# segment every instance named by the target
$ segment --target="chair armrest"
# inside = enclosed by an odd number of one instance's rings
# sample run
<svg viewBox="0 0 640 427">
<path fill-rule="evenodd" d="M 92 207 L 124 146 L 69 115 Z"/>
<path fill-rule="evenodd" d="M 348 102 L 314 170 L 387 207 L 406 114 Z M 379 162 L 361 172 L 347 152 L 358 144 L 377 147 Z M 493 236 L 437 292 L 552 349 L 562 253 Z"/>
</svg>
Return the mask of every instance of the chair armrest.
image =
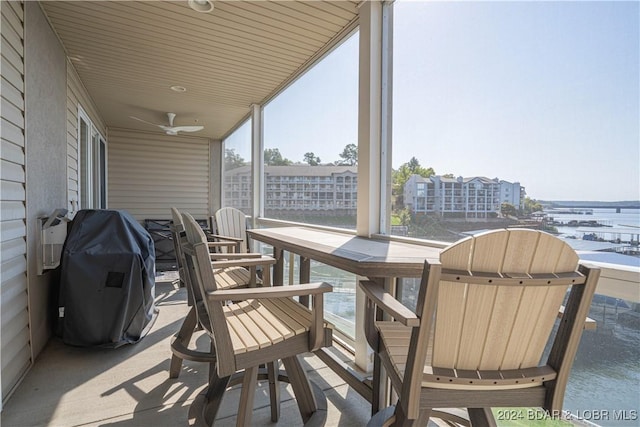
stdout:
<svg viewBox="0 0 640 427">
<path fill-rule="evenodd" d="M 243 238 L 239 238 L 228 236 L 213 234 L 208 234 L 208 237 L 211 237 L 225 241 L 234 242 L 234 244 L 239 242 L 243 242 L 244 240 Z"/>
<path fill-rule="evenodd" d="M 324 282 L 305 284 L 298 285 L 280 286 L 256 288 L 238 288 L 212 291 L 207 293 L 207 297 L 212 300 L 219 301 L 233 300 L 236 301 L 250 299 L 257 299 L 280 298 L 307 295 L 317 295 L 332 291 L 332 286 Z"/>
<path fill-rule="evenodd" d="M 230 260 L 212 261 L 211 264 L 213 268 L 239 267 L 262 266 L 267 266 L 275 264 L 276 260 L 274 258 L 267 256 L 262 256 L 259 258 L 242 258 Z"/>
<path fill-rule="evenodd" d="M 210 249 L 212 248 L 223 247 L 236 247 L 237 243 L 236 242 L 226 241 L 216 241 L 214 242 L 208 241 L 207 244 Z"/>
<path fill-rule="evenodd" d="M 420 323 L 420 319 L 409 309 L 403 305 L 390 294 L 384 290 L 383 286 L 377 283 L 370 281 L 360 281 L 359 286 L 366 296 L 385 312 L 392 316 L 396 320 L 409 327 L 417 327 Z"/>
<path fill-rule="evenodd" d="M 211 260 L 222 260 L 227 259 L 231 260 L 240 259 L 261 259 L 263 255 L 259 253 L 210 253 Z"/>
<path fill-rule="evenodd" d="M 332 291 L 332 286 L 324 282 L 316 283 L 296 285 L 255 288 L 239 288 L 220 290 L 206 293 L 206 298 L 215 301 L 225 301 L 229 300 L 238 301 L 250 299 L 278 299 L 296 296 L 311 295 L 312 300 L 311 315 L 311 322 L 309 326 L 309 346 L 308 351 L 312 352 L 321 348 L 324 344 L 324 309 L 323 294 Z"/>
</svg>

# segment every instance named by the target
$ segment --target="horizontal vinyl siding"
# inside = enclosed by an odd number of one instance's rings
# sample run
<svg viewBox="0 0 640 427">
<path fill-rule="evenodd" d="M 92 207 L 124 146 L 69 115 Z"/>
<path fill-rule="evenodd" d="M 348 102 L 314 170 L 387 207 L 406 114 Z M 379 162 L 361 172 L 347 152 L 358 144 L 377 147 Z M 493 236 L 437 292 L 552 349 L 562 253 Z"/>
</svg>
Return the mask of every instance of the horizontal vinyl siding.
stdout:
<svg viewBox="0 0 640 427">
<path fill-rule="evenodd" d="M 25 152 L 24 121 L 24 25 L 23 3 L 1 1 L 0 5 L 1 25 L 1 82 L 0 110 L 1 114 L 0 141 L 0 265 L 1 272 L 0 291 L 1 382 L 2 400 L 4 402 L 32 363 L 31 356 L 27 290 L 26 231 Z"/>
<path fill-rule="evenodd" d="M 170 207 L 174 206 L 191 213 L 195 218 L 204 219 L 209 216 L 209 144 L 207 139 L 181 136 L 169 136 L 156 133 L 147 133 L 122 130 L 110 130 L 108 150 L 108 182 L 109 208 L 127 210 L 138 220 L 151 219 L 171 219 Z"/>
</svg>

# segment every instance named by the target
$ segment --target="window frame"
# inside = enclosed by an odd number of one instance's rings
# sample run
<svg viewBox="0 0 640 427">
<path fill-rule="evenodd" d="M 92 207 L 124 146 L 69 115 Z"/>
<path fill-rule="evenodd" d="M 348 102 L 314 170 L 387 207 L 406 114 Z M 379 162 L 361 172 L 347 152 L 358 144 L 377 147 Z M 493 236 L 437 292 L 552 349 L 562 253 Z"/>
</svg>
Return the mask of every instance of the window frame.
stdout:
<svg viewBox="0 0 640 427">
<path fill-rule="evenodd" d="M 78 184 L 78 209 L 106 209 L 108 201 L 108 149 L 107 140 L 95 125 L 81 105 L 78 103 L 77 136 L 78 168 L 77 174 Z"/>
</svg>

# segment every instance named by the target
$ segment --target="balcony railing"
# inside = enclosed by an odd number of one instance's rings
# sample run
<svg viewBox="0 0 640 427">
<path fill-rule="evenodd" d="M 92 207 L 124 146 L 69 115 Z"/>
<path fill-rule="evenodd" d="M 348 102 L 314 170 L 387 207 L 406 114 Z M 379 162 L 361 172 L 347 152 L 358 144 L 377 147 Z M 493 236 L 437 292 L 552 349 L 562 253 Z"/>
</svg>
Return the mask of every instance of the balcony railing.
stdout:
<svg viewBox="0 0 640 427">
<path fill-rule="evenodd" d="M 601 274 L 590 315 L 598 323 L 596 331 L 585 331 L 571 376 L 565 399 L 565 407 L 580 419 L 587 419 L 598 424 L 598 420 L 588 419 L 595 413 L 590 411 L 610 411 L 611 418 L 614 411 L 634 419 L 623 425 L 631 425 L 638 420 L 638 408 L 636 396 L 640 393 L 640 369 L 637 363 L 640 357 L 640 267 L 584 261 L 600 268 Z M 336 288 L 335 299 L 326 302 L 325 313 L 335 324 L 341 338 L 355 348 L 363 344 L 356 342 L 355 331 L 358 326 L 355 318 L 356 284 L 357 279 L 348 273 L 322 265 L 313 263 L 311 272 L 312 280 L 330 281 Z M 404 279 L 398 286 L 399 296 L 404 303 L 411 308 L 415 303 L 415 297 L 419 281 Z M 445 247 L 448 243 L 393 236 L 379 236 L 385 238 L 430 246 Z M 606 403 L 593 402 L 593 387 L 598 387 L 598 395 L 606 394 L 614 397 Z M 290 265 L 290 277 L 295 281 L 298 265 L 295 258 Z M 263 226 L 273 226 L 277 224 L 270 220 L 261 220 Z M 327 228 L 313 224 L 313 228 Z M 601 425 L 609 425 L 605 419 Z M 280 226 L 287 222 L 276 222 Z"/>
</svg>

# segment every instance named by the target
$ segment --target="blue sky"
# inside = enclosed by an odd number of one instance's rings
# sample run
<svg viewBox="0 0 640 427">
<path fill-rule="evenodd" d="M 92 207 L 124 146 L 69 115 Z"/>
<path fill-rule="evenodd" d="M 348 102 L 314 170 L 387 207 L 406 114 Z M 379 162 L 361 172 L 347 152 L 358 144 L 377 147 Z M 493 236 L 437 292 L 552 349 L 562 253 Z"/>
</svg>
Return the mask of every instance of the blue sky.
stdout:
<svg viewBox="0 0 640 427">
<path fill-rule="evenodd" d="M 394 5 L 393 160 L 394 168 L 414 157 L 440 174 L 495 177 L 524 184 L 529 196 L 538 199 L 608 200 L 640 200 L 640 94 L 639 39 L 640 2 L 401 2 Z M 305 152 L 312 151 L 324 162 L 337 160 L 346 143 L 357 143 L 357 34 L 317 65 L 265 108 L 265 148 L 278 147 L 285 157 L 301 162 Z M 239 133 L 248 139 L 248 129 Z"/>
</svg>

